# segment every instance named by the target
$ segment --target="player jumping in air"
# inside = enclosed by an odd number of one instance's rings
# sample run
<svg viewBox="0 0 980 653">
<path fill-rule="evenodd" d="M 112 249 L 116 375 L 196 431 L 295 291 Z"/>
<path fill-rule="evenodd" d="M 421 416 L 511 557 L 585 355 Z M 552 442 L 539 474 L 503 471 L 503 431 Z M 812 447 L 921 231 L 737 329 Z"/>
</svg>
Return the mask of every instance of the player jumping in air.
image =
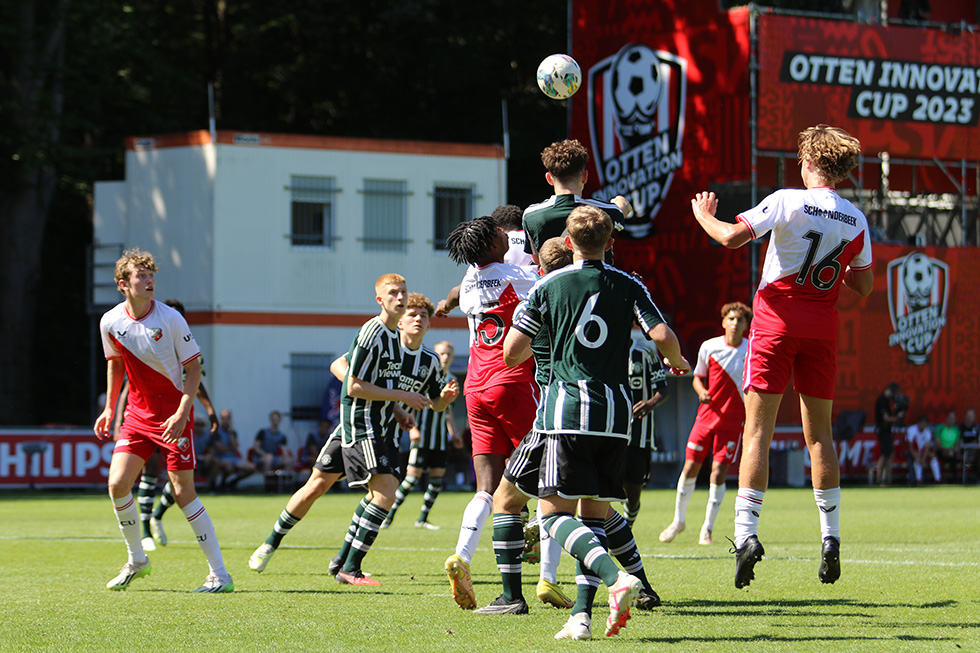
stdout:
<svg viewBox="0 0 980 653">
<path fill-rule="evenodd" d="M 746 587 L 754 578 L 754 567 L 765 551 L 757 536 L 759 519 L 768 482 L 768 457 L 780 401 L 791 376 L 795 378 L 794 388 L 800 393 L 803 430 L 811 461 L 811 477 L 820 519 L 822 549 L 818 577 L 822 583 L 833 583 L 840 577 L 840 468 L 832 437 L 832 408 L 837 356 L 838 320 L 836 303 L 842 283 L 864 298 L 873 290 L 871 245 L 866 216 L 833 189 L 857 163 L 861 143 L 841 128 L 819 125 L 800 132 L 798 154 L 805 189 L 783 189 L 767 197 L 758 206 L 740 214 L 734 225 L 715 218 L 718 202 L 713 192 L 700 192 L 692 201 L 693 215 L 709 236 L 727 248 L 738 248 L 771 232 L 762 277 L 754 299 L 753 325 L 750 332 L 744 379 L 746 418 L 735 511 L 736 588 Z"/>
</svg>

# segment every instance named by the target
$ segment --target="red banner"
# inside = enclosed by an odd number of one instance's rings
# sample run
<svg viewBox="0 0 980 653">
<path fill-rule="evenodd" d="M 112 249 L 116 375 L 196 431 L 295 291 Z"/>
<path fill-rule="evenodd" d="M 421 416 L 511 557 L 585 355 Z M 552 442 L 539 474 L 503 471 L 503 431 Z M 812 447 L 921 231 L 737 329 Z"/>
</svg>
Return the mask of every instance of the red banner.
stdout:
<svg viewBox="0 0 980 653">
<path fill-rule="evenodd" d="M 0 431 L 0 487 L 8 488 L 23 487 L 77 487 L 106 485 L 114 443 L 99 441 L 90 429 L 4 429 Z"/>
<path fill-rule="evenodd" d="M 910 401 L 909 411 L 910 419 L 925 413 L 933 423 L 941 422 L 949 410 L 956 410 L 960 420 L 966 408 L 980 409 L 980 312 L 980 249 L 974 247 L 954 248 L 913 248 L 896 245 L 873 245 L 874 291 L 864 300 L 845 288 L 841 292 L 838 307 L 840 318 L 838 365 L 834 410 L 865 410 L 872 424 L 874 401 L 889 382 L 896 382 Z M 795 393 L 789 391 L 781 404 L 778 424 L 800 423 L 799 403 Z"/>
<path fill-rule="evenodd" d="M 760 18 L 759 148 L 795 152 L 798 133 L 813 124 L 826 123 L 845 128 L 861 141 L 865 155 L 874 156 L 885 150 L 893 156 L 918 159 L 975 160 L 980 152 L 980 34 L 965 30 L 922 29 L 764 14 Z"/>
<path fill-rule="evenodd" d="M 720 182 L 743 181 L 750 177 L 749 105 L 748 100 L 749 41 L 748 14 L 746 10 L 717 11 L 717 4 L 648 0 L 629 3 L 577 0 L 573 4 L 573 54 L 583 69 L 584 84 L 573 98 L 571 135 L 589 147 L 592 163 L 585 195 L 604 199 L 623 194 L 637 210 L 625 233 L 618 235 L 615 250 L 617 267 L 639 273 L 687 346 L 688 356 L 695 356 L 701 341 L 720 333 L 720 308 L 726 302 L 749 297 L 748 248 L 731 252 L 715 245 L 694 222 L 689 203 L 694 194 Z M 748 208 L 727 206 L 727 211 Z"/>
</svg>

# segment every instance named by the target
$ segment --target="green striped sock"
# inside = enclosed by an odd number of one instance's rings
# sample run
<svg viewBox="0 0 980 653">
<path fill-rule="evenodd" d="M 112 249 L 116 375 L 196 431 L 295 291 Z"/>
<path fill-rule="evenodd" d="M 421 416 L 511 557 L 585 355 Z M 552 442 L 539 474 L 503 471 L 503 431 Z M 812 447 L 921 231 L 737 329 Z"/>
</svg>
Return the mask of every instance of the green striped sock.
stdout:
<svg viewBox="0 0 980 653">
<path fill-rule="evenodd" d="M 520 514 L 496 513 L 493 516 L 493 545 L 497 566 L 501 574 L 504 598 L 508 600 L 514 600 L 522 597 L 521 555 L 524 547 L 523 530 Z"/>
</svg>

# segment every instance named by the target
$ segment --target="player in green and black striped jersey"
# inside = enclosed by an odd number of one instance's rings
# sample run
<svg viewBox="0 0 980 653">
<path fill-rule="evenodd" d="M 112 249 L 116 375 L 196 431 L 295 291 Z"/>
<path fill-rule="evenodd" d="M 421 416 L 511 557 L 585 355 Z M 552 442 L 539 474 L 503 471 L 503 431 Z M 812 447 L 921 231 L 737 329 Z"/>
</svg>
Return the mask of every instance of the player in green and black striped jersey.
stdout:
<svg viewBox="0 0 980 653">
<path fill-rule="evenodd" d="M 621 571 L 606 550 L 604 524 L 610 501 L 624 499 L 623 482 L 626 449 L 630 433 L 632 404 L 628 386 L 628 351 L 633 321 L 655 342 L 674 372 L 681 375 L 691 370 L 671 329 L 667 326 L 644 286 L 636 279 L 602 262 L 603 255 L 611 246 L 612 222 L 606 212 L 586 205 L 573 210 L 567 221 L 566 243 L 573 251 L 573 265 L 547 276 L 534 286 L 504 343 L 504 358 L 508 365 L 521 364 L 530 354 L 531 340 L 542 330 L 549 335 L 552 362 L 549 382 L 540 406 L 538 424 L 547 439 L 539 476 L 539 496 L 545 513 L 543 526 L 580 562 L 577 568 L 578 593 L 569 622 L 556 637 L 578 637 L 585 629 L 591 637 L 591 608 L 600 577 L 609 588 L 610 615 L 606 624 L 606 635 L 616 634 L 629 617 L 629 607 L 643 586 L 640 579 Z M 577 506 L 582 519 L 575 519 Z"/>
<path fill-rule="evenodd" d="M 381 528 L 389 527 L 396 512 L 427 470 L 429 479 L 416 527 L 436 530 L 440 527 L 428 523 L 428 516 L 441 489 L 446 465 L 447 423 L 452 424 L 449 405 L 458 393 L 458 384 L 448 373 L 453 351 L 452 345 L 445 341 L 438 343 L 433 351 L 421 346 L 421 338 L 428 329 L 434 308 L 431 302 L 422 294 L 412 293 L 409 297 L 407 312 L 401 323 L 402 339 L 406 352 L 406 367 L 403 378 L 409 375 L 419 379 L 424 393 L 427 387 L 438 394 L 432 395 L 433 408 L 420 411 L 415 415 L 416 426 L 410 430 L 412 445 L 405 477 L 396 491 L 395 502 Z M 418 355 L 410 355 L 414 349 Z M 454 435 L 454 443 L 460 441 Z"/>
<path fill-rule="evenodd" d="M 348 483 L 351 487 L 366 487 L 371 493 L 371 501 L 360 503 L 350 524 L 355 534 L 337 577 L 340 582 L 362 585 L 380 585 L 377 580 L 363 575 L 360 563 L 371 547 L 392 504 L 397 486 L 398 455 L 394 440 L 394 402 L 404 403 L 408 408 L 416 410 L 431 406 L 431 399 L 415 390 L 403 388 L 400 383 L 402 370 L 402 350 L 397 329 L 398 322 L 406 310 L 407 291 L 404 278 L 396 274 L 387 274 L 378 279 L 375 286 L 376 300 L 381 307 L 380 314 L 361 327 L 348 352 L 349 367 L 343 385 L 341 404 L 342 452 Z"/>
<path fill-rule="evenodd" d="M 668 398 L 666 372 L 657 353 L 645 344 L 634 340 L 629 350 L 629 382 L 633 404 L 632 413 L 633 420 L 628 450 L 624 488 L 627 495 L 627 500 L 624 505 L 627 522 L 632 526 L 638 516 L 642 490 L 649 479 L 651 462 L 651 451 L 656 450 L 654 427 L 653 409 Z"/>
<path fill-rule="evenodd" d="M 541 159 L 546 171 L 545 179 L 554 189 L 554 194 L 545 201 L 529 206 L 523 213 L 523 226 L 525 234 L 525 252 L 531 255 L 533 262 L 538 263 L 539 250 L 548 239 L 564 235 L 567 216 L 579 205 L 588 205 L 596 207 L 610 215 L 615 229 L 622 229 L 626 218 L 632 214 L 633 210 L 626 198 L 620 195 L 608 202 L 581 197 L 588 179 L 589 152 L 577 139 L 568 139 L 550 144 L 541 152 Z M 604 259 L 612 264 L 611 247 Z"/>
</svg>

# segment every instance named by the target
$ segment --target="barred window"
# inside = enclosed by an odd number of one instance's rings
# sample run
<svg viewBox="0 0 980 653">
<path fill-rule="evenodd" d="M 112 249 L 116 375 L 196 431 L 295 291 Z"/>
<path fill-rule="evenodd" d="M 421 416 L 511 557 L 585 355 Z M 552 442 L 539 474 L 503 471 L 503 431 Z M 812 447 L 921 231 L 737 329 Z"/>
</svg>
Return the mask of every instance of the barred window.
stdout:
<svg viewBox="0 0 980 653">
<path fill-rule="evenodd" d="M 407 182 L 403 181 L 365 179 L 364 184 L 364 232 L 363 239 L 365 251 L 398 252 L 405 252 L 408 241 L 407 234 L 407 198 L 410 193 L 407 190 Z"/>
<path fill-rule="evenodd" d="M 291 179 L 291 229 L 289 237 L 293 246 L 306 246 L 333 247 L 335 238 L 334 223 L 334 195 L 339 192 L 335 185 L 335 179 L 331 177 L 318 177 L 293 175 Z"/>
<path fill-rule="evenodd" d="M 470 186 L 436 186 L 433 191 L 434 201 L 434 237 L 433 242 L 435 250 L 445 250 L 447 237 L 457 225 L 465 221 L 472 219 L 474 211 L 474 187 Z"/>
<path fill-rule="evenodd" d="M 320 419 L 321 411 L 324 393 L 331 376 L 330 365 L 336 357 L 332 354 L 322 353 L 291 353 L 289 365 L 290 375 L 290 416 L 293 421 L 305 420 L 316 421 Z"/>
</svg>

